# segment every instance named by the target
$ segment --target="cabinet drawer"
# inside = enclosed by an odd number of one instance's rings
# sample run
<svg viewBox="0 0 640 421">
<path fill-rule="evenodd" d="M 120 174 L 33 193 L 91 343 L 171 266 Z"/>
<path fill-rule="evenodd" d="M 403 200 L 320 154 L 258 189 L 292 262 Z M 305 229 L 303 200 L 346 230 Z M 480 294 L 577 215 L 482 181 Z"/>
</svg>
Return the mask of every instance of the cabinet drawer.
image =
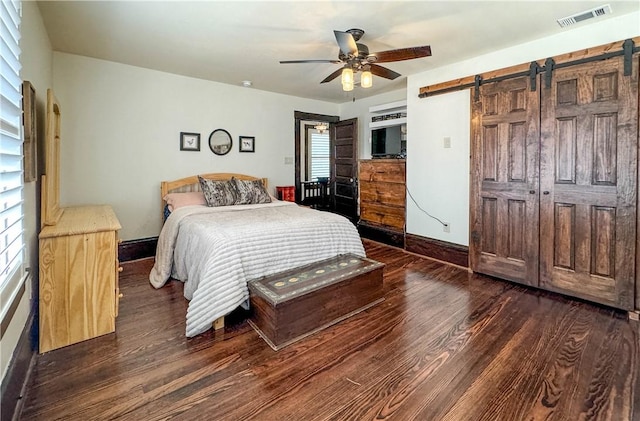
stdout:
<svg viewBox="0 0 640 421">
<path fill-rule="evenodd" d="M 361 161 L 360 163 L 359 178 L 361 182 L 370 181 L 378 181 L 398 183 L 405 183 L 405 162 L 391 161 L 386 162 L 380 161 Z"/>
<path fill-rule="evenodd" d="M 383 204 L 405 208 L 405 184 L 380 182 L 376 183 L 368 182 L 362 182 L 360 185 L 360 199 L 362 203 L 366 202 Z"/>
<path fill-rule="evenodd" d="M 361 212 L 360 216 L 362 220 L 379 225 L 390 227 L 400 230 L 404 230 L 405 222 L 405 209 L 401 208 L 373 203 L 361 203 Z"/>
</svg>

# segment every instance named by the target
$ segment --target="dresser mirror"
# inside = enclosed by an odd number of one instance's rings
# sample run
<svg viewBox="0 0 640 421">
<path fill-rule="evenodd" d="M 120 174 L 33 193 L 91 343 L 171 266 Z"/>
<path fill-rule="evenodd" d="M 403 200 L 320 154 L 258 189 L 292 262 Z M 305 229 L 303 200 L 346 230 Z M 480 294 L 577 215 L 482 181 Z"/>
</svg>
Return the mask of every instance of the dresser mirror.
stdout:
<svg viewBox="0 0 640 421">
<path fill-rule="evenodd" d="M 45 174 L 42 178 L 41 209 L 42 225 L 55 225 L 61 217 L 63 210 L 60 206 L 60 131 L 61 115 L 60 106 L 55 97 L 52 90 L 48 88 L 47 93 L 45 140 Z"/>
</svg>

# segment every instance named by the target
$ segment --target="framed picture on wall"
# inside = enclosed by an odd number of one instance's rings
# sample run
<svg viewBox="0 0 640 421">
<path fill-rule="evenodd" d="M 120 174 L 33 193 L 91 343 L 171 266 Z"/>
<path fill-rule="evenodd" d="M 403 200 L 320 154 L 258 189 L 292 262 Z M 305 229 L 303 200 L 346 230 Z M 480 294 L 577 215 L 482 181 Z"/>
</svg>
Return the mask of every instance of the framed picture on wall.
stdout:
<svg viewBox="0 0 640 421">
<path fill-rule="evenodd" d="M 24 153 L 23 157 L 24 179 L 25 182 L 32 182 L 37 180 L 37 138 L 36 115 L 36 96 L 34 86 L 28 81 L 24 81 L 22 85 L 23 97 L 23 108 L 24 140 L 23 149 Z"/>
<path fill-rule="evenodd" d="M 200 134 L 198 133 L 180 132 L 180 151 L 200 151 Z"/>
<path fill-rule="evenodd" d="M 239 151 L 242 152 L 255 152 L 255 137 L 244 136 L 240 136 L 239 139 Z"/>
</svg>

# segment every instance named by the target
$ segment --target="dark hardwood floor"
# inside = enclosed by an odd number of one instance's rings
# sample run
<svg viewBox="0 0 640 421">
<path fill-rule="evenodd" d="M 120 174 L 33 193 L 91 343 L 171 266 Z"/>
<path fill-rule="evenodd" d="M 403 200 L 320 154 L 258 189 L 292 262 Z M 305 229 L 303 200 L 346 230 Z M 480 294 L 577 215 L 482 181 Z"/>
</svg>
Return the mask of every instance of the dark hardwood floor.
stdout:
<svg viewBox="0 0 640 421">
<path fill-rule="evenodd" d="M 640 358 L 639 323 L 627 321 L 624 313 L 474 274 L 366 240 L 367 256 L 387 264 L 384 271 L 386 301 L 275 353 L 248 325 L 245 312 L 234 312 L 223 332 L 207 332 L 193 339 L 184 338 L 186 304 L 179 281 L 155 291 L 146 279 L 152 265 L 152 259 L 126 263 L 119 283 L 123 296 L 115 333 L 38 356 L 24 402 L 21 420 L 151 420 L 162 419 L 209 420 L 392 420 L 640 420 Z"/>
</svg>

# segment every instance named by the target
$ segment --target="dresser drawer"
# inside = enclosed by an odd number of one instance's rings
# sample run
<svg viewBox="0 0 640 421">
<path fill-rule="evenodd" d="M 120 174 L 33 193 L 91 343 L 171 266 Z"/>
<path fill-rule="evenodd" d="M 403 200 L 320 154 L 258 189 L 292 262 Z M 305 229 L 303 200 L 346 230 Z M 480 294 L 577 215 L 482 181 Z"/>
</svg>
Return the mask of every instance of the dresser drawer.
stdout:
<svg viewBox="0 0 640 421">
<path fill-rule="evenodd" d="M 369 202 L 384 204 L 390 206 L 396 206 L 404 209 L 405 205 L 405 185 L 403 184 L 383 182 L 361 182 L 360 187 L 360 199 L 362 203 Z"/>
<path fill-rule="evenodd" d="M 403 208 L 373 203 L 361 203 L 360 216 L 361 220 L 378 225 L 394 228 L 401 231 L 404 231 L 405 221 L 405 209 Z"/>
<path fill-rule="evenodd" d="M 375 182 L 405 183 L 405 162 L 394 160 L 373 160 L 369 161 L 361 161 L 360 163 L 359 178 L 361 183 L 366 181 Z"/>
</svg>

